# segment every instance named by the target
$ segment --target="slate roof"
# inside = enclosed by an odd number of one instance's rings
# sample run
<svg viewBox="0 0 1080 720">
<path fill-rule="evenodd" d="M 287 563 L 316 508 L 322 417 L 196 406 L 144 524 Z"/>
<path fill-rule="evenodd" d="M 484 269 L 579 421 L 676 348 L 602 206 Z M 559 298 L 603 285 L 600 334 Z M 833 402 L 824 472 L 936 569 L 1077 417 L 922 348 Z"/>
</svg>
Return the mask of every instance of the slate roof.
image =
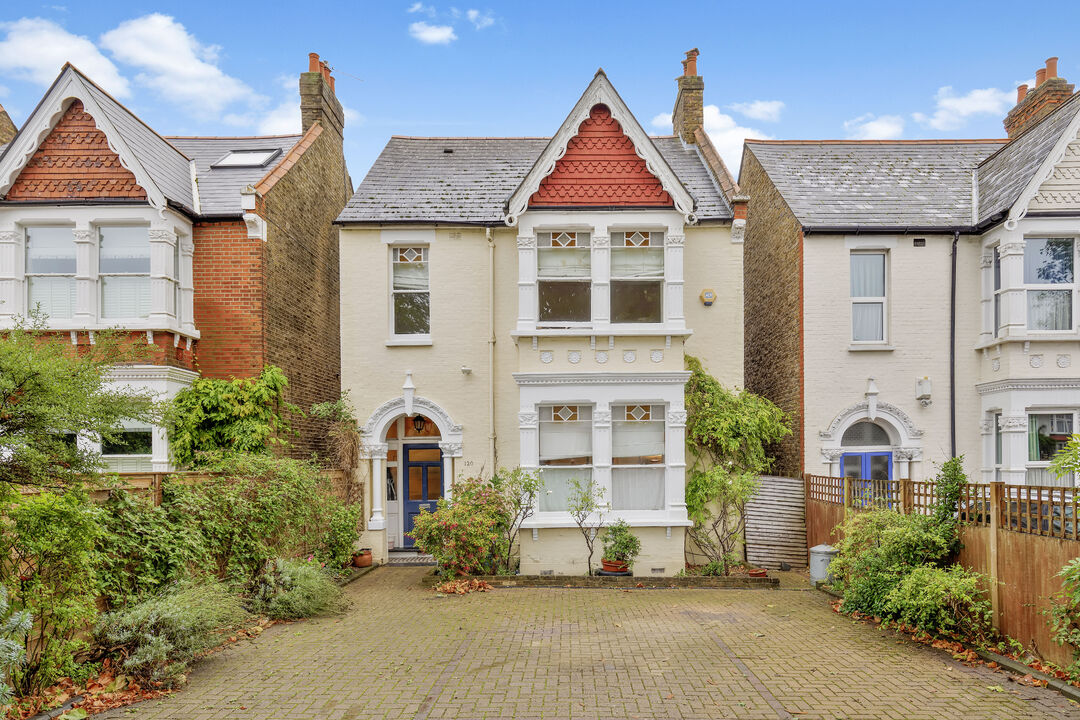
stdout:
<svg viewBox="0 0 1080 720">
<path fill-rule="evenodd" d="M 770 141 L 748 140 L 744 148 L 759 161 L 803 227 L 903 227 L 922 228 L 968 226 L 972 225 L 972 174 L 977 165 L 1005 144 L 1005 140 L 889 141 Z"/>
<path fill-rule="evenodd" d="M 1062 104 L 1047 116 L 983 162 L 978 169 L 979 211 L 980 221 L 1006 210 L 1014 204 L 1071 122 L 1080 111 L 1080 92 Z"/>
<path fill-rule="evenodd" d="M 241 213 L 240 192 L 249 185 L 254 185 L 277 165 L 300 139 L 302 135 L 238 137 L 168 137 L 168 141 L 196 163 L 197 181 L 202 215 L 233 215 Z M 210 167 L 229 152 L 236 150 L 256 150 L 277 148 L 281 152 L 264 167 Z"/>
<path fill-rule="evenodd" d="M 386 223 L 405 222 L 497 225 L 502 223 L 504 206 L 549 142 L 550 138 L 422 138 L 394 136 L 389 141 L 338 218 L 339 223 Z M 652 137 L 652 140 L 685 187 L 695 197 L 698 220 L 726 220 L 732 217 L 731 211 L 697 148 L 684 145 L 676 136 Z"/>
</svg>

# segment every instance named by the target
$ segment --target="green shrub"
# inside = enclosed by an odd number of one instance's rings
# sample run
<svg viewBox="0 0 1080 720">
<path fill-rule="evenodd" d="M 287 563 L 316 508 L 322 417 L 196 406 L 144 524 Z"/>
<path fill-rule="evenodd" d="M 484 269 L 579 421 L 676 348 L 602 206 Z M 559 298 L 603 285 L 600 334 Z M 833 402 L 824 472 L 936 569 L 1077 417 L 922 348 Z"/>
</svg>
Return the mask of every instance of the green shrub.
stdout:
<svg viewBox="0 0 1080 720">
<path fill-rule="evenodd" d="M 933 518 L 936 523 L 943 526 L 955 526 L 958 520 L 957 514 L 959 501 L 964 488 L 967 484 L 967 477 L 963 470 L 963 455 L 946 460 L 941 466 L 935 480 L 935 491 L 938 499 L 933 507 Z M 956 536 L 952 549 L 958 546 L 958 533 L 953 531 Z"/>
<path fill-rule="evenodd" d="M 109 608 L 114 609 L 127 603 L 158 592 L 162 588 L 206 566 L 208 558 L 202 535 L 191 523 L 176 517 L 170 518 L 165 508 L 156 506 L 148 498 L 139 498 L 124 489 L 111 489 L 101 516 L 103 530 L 97 545 L 101 559 L 99 574 L 101 590 Z"/>
<path fill-rule="evenodd" d="M 433 514 L 423 509 L 414 521 L 413 529 L 408 533 L 421 551 L 432 555 L 444 576 L 453 577 L 462 574 L 493 574 L 506 562 L 503 530 L 507 521 L 502 498 L 489 481 L 479 478 L 470 478 L 453 483 L 452 499 L 440 498 Z"/>
<path fill-rule="evenodd" d="M 75 672 L 75 658 L 88 647 L 81 633 L 96 617 L 97 580 L 94 571 L 99 559 L 95 546 L 100 533 L 100 509 L 90 504 L 84 492 L 72 489 L 62 494 L 48 492 L 18 497 L 0 513 L 0 582 L 13 590 L 9 603 L 13 611 L 30 613 L 34 621 L 25 639 L 25 663 L 10 670 L 12 685 L 18 695 L 34 695 L 61 677 Z"/>
<path fill-rule="evenodd" d="M 25 661 L 25 638 L 32 626 L 32 617 L 28 611 L 11 612 L 6 586 L 0 585 L 0 706 L 9 705 L 13 698 L 13 692 L 8 680 L 12 671 L 21 667 Z"/>
<path fill-rule="evenodd" d="M 329 519 L 322 541 L 322 547 L 316 555 L 318 559 L 335 568 L 339 568 L 351 561 L 359 534 L 358 530 L 362 512 L 361 504 L 349 504 L 339 503 L 331 507 Z"/>
<path fill-rule="evenodd" d="M 628 569 L 632 569 L 634 560 L 640 552 L 641 544 L 640 540 L 632 531 L 626 521 L 620 519 L 605 529 L 602 544 L 603 550 L 602 559 L 610 561 L 626 562 Z"/>
<path fill-rule="evenodd" d="M 203 584 L 172 585 L 161 593 L 102 616 L 95 630 L 95 637 L 100 646 L 119 659 L 124 671 L 141 680 L 171 684 L 181 681 L 188 664 L 197 654 L 220 644 L 224 636 L 247 617 L 238 597 L 223 584 L 211 581 Z"/>
<path fill-rule="evenodd" d="M 1074 660 L 1067 670 L 1074 679 L 1080 679 L 1080 558 L 1076 558 L 1065 565 L 1056 575 L 1062 579 L 1062 589 L 1052 596 L 1049 608 L 1045 611 L 1051 630 L 1053 639 L 1060 645 L 1071 645 L 1074 652 Z"/>
<path fill-rule="evenodd" d="M 991 605 L 985 590 L 987 579 L 982 575 L 957 565 L 946 568 L 923 565 L 910 570 L 886 596 L 884 605 L 885 615 L 934 635 L 971 640 L 984 644 L 993 636 Z"/>
<path fill-rule="evenodd" d="M 838 544 L 838 554 L 829 569 L 843 595 L 842 609 L 846 612 L 856 611 L 877 616 L 886 615 L 886 599 L 907 573 L 920 566 L 939 562 L 948 556 L 955 541 L 955 525 L 939 526 L 931 516 L 905 515 L 884 509 L 851 515 L 842 525 L 842 539 Z"/>
<path fill-rule="evenodd" d="M 278 559 L 268 564 L 264 572 L 257 580 L 252 605 L 254 611 L 276 619 L 293 620 L 341 610 L 344 606 L 343 593 L 327 571 L 317 563 L 311 562 L 283 560 Z"/>
<path fill-rule="evenodd" d="M 216 576 L 246 589 L 261 572 L 266 563 L 278 557 L 300 557 L 313 554 L 318 558 L 339 557 L 358 539 L 359 533 L 355 522 L 348 531 L 348 513 L 340 509 L 344 503 L 324 488 L 320 468 L 312 462 L 258 455 L 229 454 L 218 458 L 208 469 L 216 474 L 197 484 L 171 479 L 164 484 L 164 507 L 170 523 L 189 526 L 203 538 L 211 570 Z"/>
</svg>

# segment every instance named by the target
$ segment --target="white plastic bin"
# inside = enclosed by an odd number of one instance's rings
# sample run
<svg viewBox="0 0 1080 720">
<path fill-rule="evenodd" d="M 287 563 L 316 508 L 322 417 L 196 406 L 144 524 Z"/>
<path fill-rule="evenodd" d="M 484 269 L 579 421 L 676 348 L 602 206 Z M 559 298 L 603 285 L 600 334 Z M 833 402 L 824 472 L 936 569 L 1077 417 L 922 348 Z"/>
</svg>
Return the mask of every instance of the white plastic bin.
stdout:
<svg viewBox="0 0 1080 720">
<path fill-rule="evenodd" d="M 834 547 L 826 544 L 821 544 L 810 549 L 809 553 L 810 577 L 812 583 L 817 583 L 823 581 L 833 582 L 829 574 L 829 567 L 838 552 Z"/>
</svg>

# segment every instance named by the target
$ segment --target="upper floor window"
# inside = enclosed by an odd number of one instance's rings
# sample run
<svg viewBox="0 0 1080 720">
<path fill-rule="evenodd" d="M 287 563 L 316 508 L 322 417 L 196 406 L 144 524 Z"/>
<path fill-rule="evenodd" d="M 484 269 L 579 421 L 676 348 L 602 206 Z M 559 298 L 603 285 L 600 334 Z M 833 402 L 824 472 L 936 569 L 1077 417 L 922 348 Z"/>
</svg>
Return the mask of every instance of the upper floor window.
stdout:
<svg viewBox="0 0 1080 720">
<path fill-rule="evenodd" d="M 1070 238 L 1028 238 L 1025 243 L 1024 256 L 1024 282 L 1027 300 L 1027 326 L 1029 330 L 1048 331 L 1069 331 L 1073 330 L 1074 278 L 1074 240 Z"/>
<path fill-rule="evenodd" d="M 538 318 L 540 323 L 591 322 L 591 235 L 586 232 L 542 232 L 537 234 L 538 260 L 538 297 L 539 309 Z"/>
<path fill-rule="evenodd" d="M 662 302 L 664 271 L 664 236 L 662 232 L 639 231 L 635 232 L 614 232 L 611 236 L 611 259 L 610 310 L 612 323 L 659 323 L 663 321 Z"/>
<path fill-rule="evenodd" d="M 665 450 L 665 409 L 663 405 L 617 405 L 612 407 L 612 487 L 611 506 L 613 510 L 658 510 L 664 508 Z"/>
<path fill-rule="evenodd" d="M 151 304 L 150 277 L 150 249 L 148 228 L 136 226 L 107 226 L 98 228 L 99 244 L 99 270 L 101 301 L 101 317 L 109 319 L 126 319 L 145 318 L 149 316 Z"/>
<path fill-rule="evenodd" d="M 852 252 L 850 259 L 850 286 L 852 329 L 852 342 L 884 342 L 887 313 L 886 272 L 886 251 L 863 252 Z"/>
<path fill-rule="evenodd" d="M 430 331 L 430 304 L 428 247 L 394 247 L 392 267 L 392 327 L 395 335 L 428 335 Z"/>
<path fill-rule="evenodd" d="M 32 310 L 36 308 L 51 318 L 70 319 L 73 315 L 76 302 L 75 280 L 76 270 L 76 253 L 73 231 L 70 227 L 34 227 L 26 227 L 25 261 L 28 308 Z"/>
<path fill-rule="evenodd" d="M 556 405 L 539 407 L 539 460 L 544 488 L 540 494 L 539 510 L 544 511 L 566 511 L 569 506 L 569 500 L 574 488 L 569 481 L 576 479 L 585 482 L 591 478 L 593 454 L 592 449 L 592 407 L 587 405 Z"/>
</svg>

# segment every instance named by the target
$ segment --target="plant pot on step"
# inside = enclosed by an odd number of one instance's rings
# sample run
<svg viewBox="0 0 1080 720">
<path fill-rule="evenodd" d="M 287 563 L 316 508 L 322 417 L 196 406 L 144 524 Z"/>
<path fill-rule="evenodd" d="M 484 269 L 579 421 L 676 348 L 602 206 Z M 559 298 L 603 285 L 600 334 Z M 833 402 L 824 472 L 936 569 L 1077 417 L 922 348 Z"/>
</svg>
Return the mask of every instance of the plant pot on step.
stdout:
<svg viewBox="0 0 1080 720">
<path fill-rule="evenodd" d="M 357 568 L 370 567 L 372 564 L 372 553 L 370 549 L 363 549 L 353 554 L 352 565 Z"/>
<path fill-rule="evenodd" d="M 751 568 L 748 572 L 750 577 L 758 578 L 762 578 L 767 577 L 767 569 L 763 568 Z"/>
<path fill-rule="evenodd" d="M 604 571 L 615 573 L 621 573 L 628 572 L 629 568 L 628 563 L 625 561 L 602 559 L 601 564 Z"/>
</svg>

